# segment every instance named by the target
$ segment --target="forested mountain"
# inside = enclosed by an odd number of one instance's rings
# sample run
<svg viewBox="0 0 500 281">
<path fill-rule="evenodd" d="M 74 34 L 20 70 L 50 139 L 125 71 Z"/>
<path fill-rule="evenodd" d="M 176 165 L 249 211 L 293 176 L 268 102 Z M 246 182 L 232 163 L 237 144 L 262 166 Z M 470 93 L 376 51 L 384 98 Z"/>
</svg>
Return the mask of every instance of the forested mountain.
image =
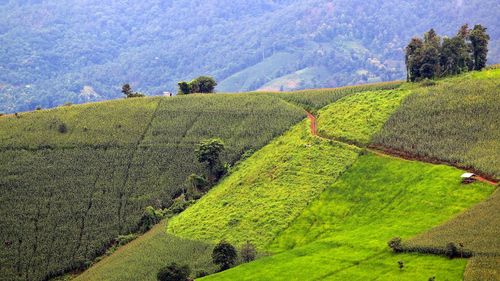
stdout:
<svg viewBox="0 0 500 281">
<path fill-rule="evenodd" d="M 121 84 L 129 83 L 137 90 L 153 95 L 166 91 L 176 91 L 176 81 L 191 79 L 199 75 L 212 75 L 219 81 L 218 91 L 287 90 L 311 87 L 327 87 L 405 78 L 403 48 L 412 36 L 419 35 L 435 26 L 440 34 L 453 35 L 463 23 L 486 25 L 491 37 L 489 63 L 500 63 L 500 33 L 497 14 L 500 4 L 497 0 L 469 1 L 380 0 L 374 1 L 350 0 L 202 0 L 162 1 L 32 0 L 28 1 L 0 0 L 0 112 L 31 110 L 38 106 L 51 107 L 67 102 L 86 102 L 120 97 Z"/>
</svg>

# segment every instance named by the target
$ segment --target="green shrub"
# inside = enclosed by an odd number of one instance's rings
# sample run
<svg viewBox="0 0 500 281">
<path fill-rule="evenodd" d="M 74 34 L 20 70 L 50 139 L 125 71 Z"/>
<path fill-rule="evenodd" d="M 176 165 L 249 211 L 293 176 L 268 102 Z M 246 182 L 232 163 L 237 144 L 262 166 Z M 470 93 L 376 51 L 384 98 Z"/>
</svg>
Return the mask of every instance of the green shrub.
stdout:
<svg viewBox="0 0 500 281">
<path fill-rule="evenodd" d="M 395 237 L 388 241 L 388 245 L 395 253 L 399 253 L 403 251 L 402 242 L 401 238 L 397 237 Z"/>
<path fill-rule="evenodd" d="M 218 245 L 217 244 L 213 250 L 212 257 L 214 264 L 218 265 L 221 271 L 222 271 L 226 270 L 230 268 L 236 263 L 237 259 L 237 252 L 234 246 L 229 243 L 225 241 L 221 241 Z"/>
<path fill-rule="evenodd" d="M 252 261 L 255 260 L 257 252 L 255 246 L 251 243 L 247 241 L 242 247 L 240 250 L 240 255 L 242 262 L 247 263 Z"/>
<path fill-rule="evenodd" d="M 63 134 L 68 132 L 68 129 L 66 124 L 64 123 L 62 123 L 58 125 L 58 132 Z"/>
</svg>

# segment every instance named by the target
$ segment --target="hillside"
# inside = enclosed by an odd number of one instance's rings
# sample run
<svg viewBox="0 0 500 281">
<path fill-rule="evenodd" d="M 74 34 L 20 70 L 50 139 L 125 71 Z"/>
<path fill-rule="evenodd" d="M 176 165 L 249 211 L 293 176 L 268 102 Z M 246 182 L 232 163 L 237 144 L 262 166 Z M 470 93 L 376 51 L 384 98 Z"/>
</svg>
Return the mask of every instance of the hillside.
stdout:
<svg viewBox="0 0 500 281">
<path fill-rule="evenodd" d="M 112 240 L 135 229 L 147 205 L 162 208 L 184 199 L 180 195 L 188 175 L 203 171 L 195 156 L 195 145 L 205 138 L 220 137 L 226 145 L 222 160 L 234 165 L 220 182 L 182 213 L 162 222 L 150 231 L 105 257 L 78 276 L 75 280 L 154 280 L 159 268 L 173 261 L 191 266 L 193 278 L 217 272 L 211 261 L 212 246 L 223 238 L 238 247 L 249 241 L 258 249 L 258 259 L 209 276 L 201 280 L 365 280 L 369 278 L 392 280 L 425 280 L 430 278 L 456 280 L 478 280 L 497 278 L 498 249 L 495 245 L 500 229 L 497 224 L 498 190 L 489 182 L 461 183 L 462 167 L 493 177 L 498 169 L 497 110 L 498 67 L 435 81 L 411 84 L 398 82 L 282 93 L 269 92 L 127 99 L 61 107 L 0 117 L 0 227 L 0 280 L 42 280 L 73 269 L 83 269 L 106 250 Z M 472 259 L 450 259 L 428 253 L 441 251 L 448 242 L 464 243 L 465 249 L 476 254 Z M 413 252 L 395 254 L 387 246 L 387 240 L 397 236 L 403 238 L 403 245 Z M 398 261 L 403 261 L 404 269 L 398 269 Z"/>
<path fill-rule="evenodd" d="M 397 0 L 375 1 L 327 0 L 241 0 L 123 1 L 114 0 L 102 1 L 93 0 L 81 1 L 58 0 L 54 1 L 0 1 L 0 8 L 3 12 L 0 22 L 0 112 L 9 113 L 59 106 L 67 102 L 80 103 L 119 97 L 121 84 L 130 83 L 135 89 L 154 95 L 167 91 L 176 92 L 176 83 L 181 80 L 188 80 L 202 74 L 215 76 L 219 83 L 218 92 L 230 92 L 256 90 L 292 90 L 316 87 L 329 87 L 400 79 L 404 78 L 403 48 L 411 37 L 438 26 L 440 34 L 453 35 L 458 27 L 465 23 L 473 24 L 480 23 L 488 27 L 491 38 L 489 63 L 500 63 L 500 30 L 496 11 L 500 9 L 498 0 L 447 1 Z"/>
<path fill-rule="evenodd" d="M 199 201 L 180 215 L 167 222 L 168 235 L 181 236 L 185 241 L 214 243 L 223 238 L 237 245 L 250 241 L 257 246 L 261 254 L 267 255 L 255 261 L 202 279 L 207 280 L 365 280 L 369 277 L 390 280 L 425 280 L 433 277 L 437 279 L 462 280 L 465 269 L 467 280 L 481 280 L 493 278 L 496 258 L 448 259 L 444 257 L 415 253 L 394 254 L 387 247 L 387 241 L 396 236 L 402 237 L 405 245 L 425 245 L 439 248 L 451 241 L 463 241 L 467 244 L 480 246 L 497 236 L 500 231 L 496 223 L 496 195 L 473 208 L 492 193 L 495 187 L 486 183 L 461 184 L 460 177 L 463 171 L 448 165 L 439 165 L 381 155 L 380 151 L 366 152 L 354 145 L 373 147 L 378 137 L 393 130 L 394 125 L 406 120 L 425 102 L 434 102 L 433 110 L 442 112 L 439 120 L 452 120 L 460 115 L 458 110 L 446 110 L 451 103 L 435 101 L 450 99 L 449 85 L 454 85 L 453 91 L 462 95 L 476 97 L 455 99 L 457 108 L 467 105 L 472 112 L 485 108 L 482 100 L 494 99 L 490 94 L 496 87 L 496 69 L 437 81 L 435 85 L 404 84 L 401 88 L 382 90 L 375 88 L 343 95 L 315 108 L 319 137 L 311 136 L 309 122 L 296 125 L 237 166 L 233 172 Z M 107 258 L 80 276 L 77 280 L 121 280 L 138 277 L 139 268 L 133 264 L 135 275 L 128 266 L 125 274 L 120 272 L 124 253 Z M 449 135 L 457 143 L 468 143 L 466 139 L 488 139 L 498 132 L 495 128 L 487 132 L 462 126 L 466 133 Z M 128 251 L 128 259 L 172 260 L 170 250 L 148 257 Z M 495 110 L 487 114 L 477 114 L 470 117 L 475 123 L 482 124 L 495 120 Z M 421 122 L 420 132 L 432 131 L 435 122 Z M 496 141 L 483 143 L 484 150 L 494 149 Z M 487 163 L 484 154 L 477 154 L 478 163 Z M 144 245 L 155 243 L 155 238 L 137 243 Z M 479 216 L 492 223 L 480 223 L 474 216 Z M 405 268 L 401 271 L 396 263 L 402 260 Z M 151 267 L 151 271 L 159 270 L 157 263 Z M 306 106 L 311 102 L 295 103 L 300 106 Z M 495 169 L 495 163 L 490 161 L 488 167 Z M 417 98 L 422 99 L 421 103 L 411 103 Z M 440 149 L 437 145 L 431 152 L 436 153 Z M 482 88 L 470 87 L 481 83 Z M 481 170 L 483 166 L 477 165 L 474 169 Z"/>
<path fill-rule="evenodd" d="M 199 95 L 186 97 L 131 99 L 66 107 L 0 117 L 0 200 L 0 241 L 7 244 L 0 249 L 0 275 L 16 280 L 41 280 L 48 276 L 83 266 L 105 250 L 111 241 L 120 234 L 127 234 L 135 229 L 146 206 L 151 205 L 158 208 L 171 205 L 174 198 L 178 196 L 188 176 L 192 173 L 200 173 L 202 169 L 195 156 L 195 145 L 205 138 L 220 137 L 227 147 L 222 159 L 232 164 L 246 152 L 258 149 L 305 117 L 303 110 L 272 96 L 231 95 L 204 96 Z"/>
</svg>

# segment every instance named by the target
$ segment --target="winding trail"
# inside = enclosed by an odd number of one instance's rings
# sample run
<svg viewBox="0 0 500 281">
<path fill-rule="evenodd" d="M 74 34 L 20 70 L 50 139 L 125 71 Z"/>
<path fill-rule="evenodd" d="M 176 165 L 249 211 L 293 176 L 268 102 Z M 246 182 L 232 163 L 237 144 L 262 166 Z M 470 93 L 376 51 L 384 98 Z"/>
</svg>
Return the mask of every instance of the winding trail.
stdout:
<svg viewBox="0 0 500 281">
<path fill-rule="evenodd" d="M 423 161 L 415 157 L 403 157 L 402 155 L 395 153 L 391 153 L 387 151 L 379 149 L 369 148 L 365 148 L 369 151 L 375 154 L 382 156 L 388 156 L 400 159 L 407 160 L 417 161 L 436 164 L 430 161 Z M 325 139 L 329 139 L 319 135 L 317 131 L 317 118 L 310 112 L 306 111 L 307 116 L 310 121 L 310 129 L 313 136 L 319 137 Z M 498 186 L 498 182 L 483 177 L 475 174 L 474 179 L 494 186 Z M 440 161 L 441 164 L 445 164 L 451 166 L 464 170 L 463 168 L 454 166 L 448 162 Z M 339 141 L 338 139 L 334 141 Z"/>
</svg>

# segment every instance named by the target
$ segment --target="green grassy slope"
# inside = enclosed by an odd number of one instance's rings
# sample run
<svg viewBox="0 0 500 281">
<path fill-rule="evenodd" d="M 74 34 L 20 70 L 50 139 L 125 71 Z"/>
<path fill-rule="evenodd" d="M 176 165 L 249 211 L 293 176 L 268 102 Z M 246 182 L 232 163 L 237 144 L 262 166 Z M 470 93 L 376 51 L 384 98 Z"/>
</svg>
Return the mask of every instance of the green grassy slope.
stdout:
<svg viewBox="0 0 500 281">
<path fill-rule="evenodd" d="M 19 280 L 38 280 L 66 269 L 77 268 L 103 251 L 111 239 L 134 230 L 146 205 L 168 205 L 189 174 L 202 171 L 194 156 L 195 145 L 204 138 L 221 137 L 226 143 L 227 149 L 223 157 L 225 161 L 234 162 L 245 151 L 258 149 L 306 116 L 303 110 L 275 97 L 243 95 L 196 95 L 184 97 L 123 100 L 26 113 L 0 118 L 0 213 L 0 241 L 11 245 L 0 248 L 0 274 L 14 273 Z M 57 130 L 62 122 L 67 126 L 67 133 L 61 133 Z"/>
<path fill-rule="evenodd" d="M 380 134 L 374 137 L 374 143 L 378 146 L 408 153 L 420 158 L 435 159 L 451 163 L 463 167 L 470 167 L 493 178 L 500 178 L 500 129 L 500 94 L 500 71 L 496 69 L 480 72 L 469 73 L 458 77 L 438 81 L 436 86 L 419 88 L 416 93 L 404 101 L 402 105 L 386 124 Z"/>
<path fill-rule="evenodd" d="M 325 137 L 359 145 L 364 145 L 368 144 L 373 134 L 379 131 L 390 115 L 398 108 L 401 101 L 410 94 L 410 91 L 404 90 L 390 91 L 366 92 L 346 97 L 326 107 L 319 112 L 319 117 L 317 120 L 319 134 Z"/>
<path fill-rule="evenodd" d="M 466 270 L 465 276 L 465 280 L 496 280 L 500 279 L 500 216 L 498 216 L 500 209 L 500 190 L 497 189 L 491 197 L 449 221 L 413 238 L 404 244 L 408 246 L 413 247 L 423 247 L 444 248 L 446 244 L 452 242 L 457 245 L 462 244 L 464 249 L 471 252 L 475 255 L 471 260 Z"/>
<path fill-rule="evenodd" d="M 205 243 L 183 239 L 165 233 L 166 221 L 163 221 L 148 232 L 126 245 L 120 248 L 110 256 L 105 258 L 76 278 L 75 281 L 91 281 L 95 280 L 106 281 L 137 280 L 156 280 L 156 275 L 160 268 L 172 262 L 176 262 L 182 264 L 188 264 L 194 274 L 201 271 L 212 272 L 216 270 L 215 266 L 212 262 L 211 255 L 213 246 Z"/>
<path fill-rule="evenodd" d="M 461 184 L 459 177 L 462 171 L 446 166 L 407 161 L 369 154 L 362 157 L 314 202 L 282 233 L 274 241 L 270 249 L 279 254 L 208 277 L 202 280 L 361 280 L 377 278 L 388 280 L 425 280 L 434 275 L 438 279 L 459 280 L 462 276 L 465 264 L 464 260 L 448 260 L 444 258 L 413 254 L 393 255 L 387 247 L 387 241 L 394 236 L 410 237 L 446 220 L 485 198 L 491 191 L 493 187 L 480 183 L 465 186 Z M 407 266 L 401 272 L 397 265 L 397 260 L 404 260 Z"/>
<path fill-rule="evenodd" d="M 241 244 L 248 240 L 263 249 L 278 233 L 284 230 L 293 219 L 300 214 L 302 210 L 328 186 L 356 159 L 357 155 L 356 149 L 337 143 L 323 140 L 310 136 L 308 122 L 303 122 L 259 151 L 243 163 L 227 178 L 205 196 L 196 204 L 172 220 L 168 227 L 169 232 L 182 237 L 213 242 L 224 239 L 236 244 Z"/>
</svg>

